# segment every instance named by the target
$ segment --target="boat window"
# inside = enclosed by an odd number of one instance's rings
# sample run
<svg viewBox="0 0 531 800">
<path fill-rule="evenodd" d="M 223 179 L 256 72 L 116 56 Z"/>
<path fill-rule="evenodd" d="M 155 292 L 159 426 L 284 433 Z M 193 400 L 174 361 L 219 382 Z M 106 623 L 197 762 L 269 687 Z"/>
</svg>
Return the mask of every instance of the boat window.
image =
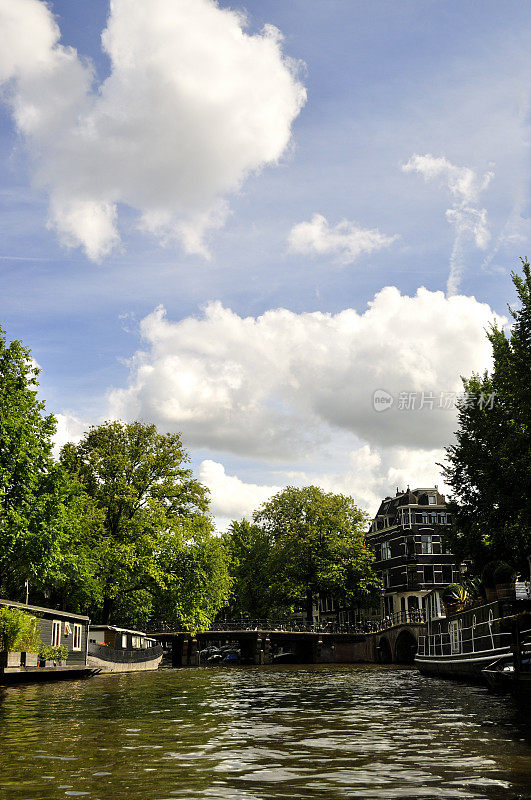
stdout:
<svg viewBox="0 0 531 800">
<path fill-rule="evenodd" d="M 52 647 L 58 647 L 61 643 L 61 621 L 54 620 L 52 624 L 52 638 L 51 643 Z"/>
<path fill-rule="evenodd" d="M 123 649 L 127 649 L 127 634 L 122 634 L 121 639 L 121 646 Z"/>
<path fill-rule="evenodd" d="M 452 654 L 461 652 L 461 632 L 458 620 L 450 621 L 449 628 L 451 651 Z"/>
<path fill-rule="evenodd" d="M 73 624 L 73 640 L 72 651 L 81 651 L 82 631 L 82 626 L 79 624 Z"/>
<path fill-rule="evenodd" d="M 132 647 L 135 648 L 140 648 L 141 646 L 141 641 L 140 637 L 136 636 L 133 636 L 132 639 Z"/>
</svg>

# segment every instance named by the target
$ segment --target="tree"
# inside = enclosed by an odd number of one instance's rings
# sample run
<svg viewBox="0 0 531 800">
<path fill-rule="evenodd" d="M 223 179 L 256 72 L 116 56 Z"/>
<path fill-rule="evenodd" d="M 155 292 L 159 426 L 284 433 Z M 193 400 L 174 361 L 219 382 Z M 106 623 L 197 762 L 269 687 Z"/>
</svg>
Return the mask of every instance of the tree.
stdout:
<svg viewBox="0 0 531 800">
<path fill-rule="evenodd" d="M 64 467 L 84 489 L 100 516 L 99 523 L 96 516 L 88 560 L 95 596 L 101 598 L 101 619 L 107 624 L 114 612 L 137 622 L 146 622 L 156 611 L 193 628 L 206 626 L 227 597 L 228 579 L 222 543 L 213 537 L 211 520 L 208 516 L 208 491 L 193 476 L 179 434 L 159 434 L 154 426 L 136 422 L 128 424 L 113 421 L 91 428 L 78 445 L 68 444 L 61 450 L 61 461 Z"/>
<path fill-rule="evenodd" d="M 367 525 L 367 515 L 356 506 L 352 498 L 340 494 L 326 493 L 316 486 L 309 486 L 304 488 L 287 487 L 264 504 L 254 515 L 254 521 L 269 540 L 271 549 L 268 565 L 272 587 L 280 602 L 287 606 L 305 606 L 307 619 L 312 620 L 313 593 L 325 592 L 348 603 L 371 601 L 381 585 L 371 569 L 373 556 L 365 544 L 364 538 Z"/>
<path fill-rule="evenodd" d="M 224 537 L 229 557 L 229 569 L 233 582 L 230 605 L 227 611 L 231 618 L 247 615 L 255 619 L 263 619 L 277 612 L 278 600 L 272 590 L 271 571 L 271 542 L 267 534 L 257 525 L 244 519 L 239 522 L 233 521 Z"/>
<path fill-rule="evenodd" d="M 493 352 L 493 371 L 463 379 L 466 400 L 459 404 L 456 443 L 446 449 L 447 460 L 444 477 L 453 490 L 452 509 L 455 523 L 451 533 L 452 545 L 460 557 L 472 557 L 479 569 L 492 559 L 508 560 L 520 570 L 527 570 L 526 558 L 531 552 L 531 503 L 529 493 L 531 482 L 531 402 L 529 394 L 531 385 L 531 270 L 528 262 L 523 260 L 523 277 L 513 272 L 512 278 L 520 303 L 519 308 L 510 310 L 514 323 L 508 335 L 494 324 L 487 333 Z"/>
<path fill-rule="evenodd" d="M 52 456 L 52 438 L 55 432 L 55 418 L 51 415 L 45 415 L 44 403 L 37 398 L 39 368 L 31 358 L 30 352 L 18 341 L 7 342 L 5 333 L 0 327 L 0 592 L 8 596 L 21 598 L 24 594 L 24 583 L 27 578 L 32 586 L 41 582 L 63 522 L 64 502 L 64 486 L 62 474 Z"/>
</svg>

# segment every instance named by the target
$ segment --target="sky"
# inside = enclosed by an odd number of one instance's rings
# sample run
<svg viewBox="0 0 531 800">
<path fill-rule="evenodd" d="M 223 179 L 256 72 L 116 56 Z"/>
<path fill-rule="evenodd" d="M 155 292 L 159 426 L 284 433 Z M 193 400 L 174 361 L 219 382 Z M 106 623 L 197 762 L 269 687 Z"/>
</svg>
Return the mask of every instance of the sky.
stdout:
<svg viewBox="0 0 531 800">
<path fill-rule="evenodd" d="M 304 0 L 255 0 L 247 3 L 201 0 L 0 0 L 0 25 L 6 33 L 0 55 L 0 323 L 10 339 L 21 339 L 41 367 L 41 395 L 58 420 L 57 446 L 80 437 L 87 427 L 110 418 L 155 422 L 161 431 L 180 431 L 196 472 L 209 489 L 218 528 L 247 515 L 283 486 L 314 484 L 353 496 L 361 507 L 374 514 L 380 498 L 406 486 L 444 485 L 440 465 L 456 428 L 455 399 L 462 389 L 460 377 L 489 368 L 491 355 L 484 331 L 492 321 L 507 325 L 507 304 L 515 300 L 510 273 L 529 252 L 528 150 L 531 6 L 516 2 Z"/>
</svg>

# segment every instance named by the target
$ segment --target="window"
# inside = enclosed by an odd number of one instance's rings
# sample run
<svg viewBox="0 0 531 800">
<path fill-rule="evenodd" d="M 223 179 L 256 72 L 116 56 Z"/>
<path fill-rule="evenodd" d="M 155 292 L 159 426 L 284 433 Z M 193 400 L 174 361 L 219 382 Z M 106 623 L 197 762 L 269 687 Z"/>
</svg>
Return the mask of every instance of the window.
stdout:
<svg viewBox="0 0 531 800">
<path fill-rule="evenodd" d="M 409 588 L 418 588 L 418 571 L 416 565 L 408 565 L 407 570 L 407 584 Z"/>
<path fill-rule="evenodd" d="M 439 512 L 438 518 L 439 524 L 447 524 L 447 515 L 445 512 L 441 512 L 440 514 Z"/>
<path fill-rule="evenodd" d="M 434 583 L 434 570 L 433 565 L 425 565 L 424 568 L 424 582 L 430 584 Z"/>
<path fill-rule="evenodd" d="M 452 582 L 452 569 L 451 565 L 443 565 L 442 568 L 442 582 L 448 584 Z"/>
<path fill-rule="evenodd" d="M 136 636 L 132 636 L 132 647 L 135 648 L 140 648 L 141 646 L 141 641 L 140 637 Z"/>
<path fill-rule="evenodd" d="M 61 621 L 54 620 L 52 623 L 52 638 L 51 643 L 52 647 L 58 647 L 61 643 Z"/>
<path fill-rule="evenodd" d="M 414 536 L 408 536 L 406 540 L 406 556 L 410 558 L 414 556 L 416 551 L 415 544 L 415 540 Z"/>
<path fill-rule="evenodd" d="M 432 539 L 432 535 L 421 535 L 421 554 L 432 554 L 433 552 Z"/>
<path fill-rule="evenodd" d="M 127 649 L 127 634 L 122 634 L 121 637 L 121 646 L 123 649 Z"/>
<path fill-rule="evenodd" d="M 390 574 L 388 570 L 385 570 L 382 574 L 382 580 L 384 589 L 389 588 L 390 584 Z"/>
<path fill-rule="evenodd" d="M 389 540 L 384 542 L 382 542 L 381 549 L 381 559 L 383 560 L 387 560 L 391 558 L 391 548 Z"/>
<path fill-rule="evenodd" d="M 462 640 L 461 631 L 459 627 L 459 622 L 460 621 L 456 620 L 449 623 L 449 628 L 451 651 L 452 654 L 456 653 L 460 653 L 462 648 Z"/>
<path fill-rule="evenodd" d="M 82 632 L 82 628 L 81 624 L 73 624 L 73 638 L 72 651 L 81 651 Z"/>
<path fill-rule="evenodd" d="M 428 504 L 431 505 L 435 505 L 436 503 L 436 499 L 435 495 L 430 495 L 432 494 L 428 495 Z"/>
</svg>

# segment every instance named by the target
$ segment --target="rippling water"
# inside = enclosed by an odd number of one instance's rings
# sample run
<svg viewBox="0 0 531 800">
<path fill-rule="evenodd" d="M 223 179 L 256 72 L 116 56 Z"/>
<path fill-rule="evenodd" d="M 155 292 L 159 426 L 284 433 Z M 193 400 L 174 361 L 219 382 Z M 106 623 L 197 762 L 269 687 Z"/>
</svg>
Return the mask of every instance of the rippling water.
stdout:
<svg viewBox="0 0 531 800">
<path fill-rule="evenodd" d="M 512 800 L 531 797 L 531 732 L 526 713 L 509 698 L 495 698 L 482 689 L 422 677 L 415 671 L 372 666 L 324 666 L 164 670 L 157 673 L 98 676 L 88 681 L 58 683 L 0 689 L 0 800 L 49 800 L 78 796 L 94 800 L 249 800 L 265 798 L 382 798 L 447 798 Z"/>
</svg>

